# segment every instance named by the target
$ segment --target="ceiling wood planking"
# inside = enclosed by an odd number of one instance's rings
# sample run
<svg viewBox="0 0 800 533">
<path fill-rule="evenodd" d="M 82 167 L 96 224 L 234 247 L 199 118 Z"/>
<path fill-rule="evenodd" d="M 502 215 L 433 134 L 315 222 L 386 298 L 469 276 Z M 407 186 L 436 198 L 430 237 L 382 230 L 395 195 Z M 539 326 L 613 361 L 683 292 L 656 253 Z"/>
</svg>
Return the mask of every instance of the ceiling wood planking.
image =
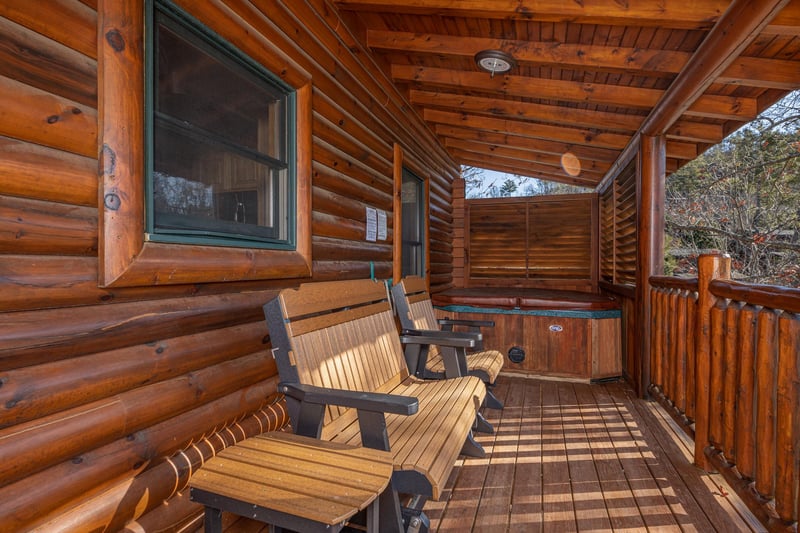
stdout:
<svg viewBox="0 0 800 533">
<path fill-rule="evenodd" d="M 597 185 L 597 181 L 583 178 L 570 176 L 564 172 L 543 172 L 532 169 L 525 165 L 520 165 L 518 161 L 508 160 L 504 160 L 499 158 L 487 161 L 483 158 L 466 153 L 456 157 L 458 162 L 464 165 L 491 170 L 502 173 L 513 174 L 550 181 L 590 188 L 595 188 Z"/>
<path fill-rule="evenodd" d="M 483 50 L 502 50 L 510 54 L 521 64 L 566 66 L 580 69 L 620 71 L 655 76 L 671 76 L 680 72 L 692 55 L 684 52 L 661 50 L 576 44 L 556 42 L 544 42 L 455 36 L 406 32 L 392 32 L 367 30 L 367 46 L 374 50 L 391 50 L 419 54 L 435 54 L 441 56 L 471 57 Z"/>
<path fill-rule="evenodd" d="M 410 82 L 421 88 L 428 87 L 436 87 L 478 91 L 503 96 L 537 99 L 549 99 L 559 101 L 644 109 L 651 109 L 663 95 L 663 90 L 591 83 L 533 78 L 511 75 L 488 77 L 485 73 L 461 71 L 394 64 L 391 68 L 391 75 L 396 82 Z M 711 95 L 703 95 L 687 112 L 697 116 L 746 122 L 756 117 L 757 100 Z"/>
<path fill-rule="evenodd" d="M 601 172 L 629 150 L 652 117 L 670 117 L 660 127 L 667 140 L 667 170 L 669 174 L 750 120 L 788 91 L 800 86 L 800 0 L 643 0 L 635 3 L 616 0 L 458 0 L 333 0 L 345 20 L 407 100 L 457 162 L 468 156 L 496 166 L 502 154 L 502 164 L 535 167 L 540 177 L 548 168 L 555 169 L 561 155 L 572 150 L 589 172 Z M 474 57 L 477 52 L 492 49 L 511 53 L 517 64 L 510 72 L 491 75 L 478 69 Z M 685 85 L 686 71 L 694 69 L 707 77 L 689 96 L 675 100 L 676 80 Z M 709 38 L 714 35 L 719 49 L 708 48 Z M 599 186 L 603 187 L 609 176 L 603 176 Z M 740 43 L 731 49 L 727 41 Z M 564 176 L 549 176 L 563 182 Z"/>
<path fill-rule="evenodd" d="M 509 20 L 533 20 L 551 22 L 570 22 L 584 24 L 643 26 L 655 26 L 685 29 L 709 29 L 725 10 L 729 2 L 725 0 L 665 0 L 648 4 L 642 2 L 634 3 L 611 0 L 597 0 L 590 2 L 575 2 L 560 0 L 460 0 L 456 2 L 449 0 L 337 0 L 337 4 L 342 9 L 437 15 Z"/>
<path fill-rule="evenodd" d="M 455 109 L 465 112 L 477 114 L 485 114 L 497 117 L 528 121 L 535 121 L 591 128 L 595 127 L 607 131 L 635 132 L 645 117 L 641 115 L 626 115 L 596 111 L 588 111 L 560 106 L 529 103 L 484 97 L 464 96 L 452 93 L 419 91 L 413 89 L 410 93 L 410 103 L 431 107 Z"/>
<path fill-rule="evenodd" d="M 598 163 L 611 163 L 615 161 L 618 155 L 618 151 L 577 145 L 548 140 L 539 139 L 504 133 L 441 124 L 437 124 L 434 129 L 435 133 L 441 137 L 493 144 L 500 144 L 536 153 L 560 156 L 570 151 L 583 160 L 590 160 Z"/>
<path fill-rule="evenodd" d="M 523 161 L 527 161 L 533 164 L 542 165 L 543 170 L 549 167 L 562 168 L 562 155 L 538 154 L 525 150 L 503 145 L 488 144 L 445 137 L 444 142 L 448 148 L 491 156 L 496 156 Z M 598 180 L 609 170 L 612 164 L 606 163 L 601 166 L 597 162 L 589 160 L 583 161 L 576 157 L 581 163 L 581 172 Z"/>
</svg>

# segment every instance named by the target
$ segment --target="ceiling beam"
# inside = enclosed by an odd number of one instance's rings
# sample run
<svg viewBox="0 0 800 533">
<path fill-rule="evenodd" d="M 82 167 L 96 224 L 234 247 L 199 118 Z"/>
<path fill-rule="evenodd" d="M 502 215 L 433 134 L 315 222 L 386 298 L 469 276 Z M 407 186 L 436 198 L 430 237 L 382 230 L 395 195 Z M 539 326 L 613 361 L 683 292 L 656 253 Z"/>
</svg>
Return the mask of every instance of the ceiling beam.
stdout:
<svg viewBox="0 0 800 533">
<path fill-rule="evenodd" d="M 412 90 L 409 95 L 411 103 L 421 105 L 487 115 L 510 119 L 536 121 L 582 127 L 596 128 L 611 131 L 635 132 L 639 127 L 645 116 L 585 110 L 558 106 L 554 106 L 485 97 L 467 96 L 444 92 L 433 92 Z"/>
<path fill-rule="evenodd" d="M 651 109 L 665 93 L 661 90 L 614 85 L 585 83 L 510 75 L 490 77 L 483 72 L 469 72 L 407 65 L 393 64 L 390 71 L 395 82 L 409 82 L 421 87 L 433 87 L 483 91 L 506 96 L 615 106 L 631 108 Z M 758 105 L 756 99 L 750 98 L 710 95 L 702 95 L 689 109 L 686 113 L 698 117 L 747 122 L 756 118 Z"/>
<path fill-rule="evenodd" d="M 789 0 L 735 0 L 694 54 L 690 63 L 674 81 L 642 126 L 641 133 L 647 136 L 663 135 L 697 99 L 739 56 L 767 24 L 776 16 Z"/>
<path fill-rule="evenodd" d="M 554 140 L 566 143 L 620 150 L 624 148 L 630 139 L 629 135 L 593 131 L 588 129 L 561 127 L 529 122 L 523 122 L 429 109 L 424 109 L 423 114 L 424 120 L 431 123 L 474 128 L 498 132 L 505 132 L 523 136 L 548 140 Z"/>
<path fill-rule="evenodd" d="M 653 26 L 686 29 L 710 29 L 729 4 L 726 0 L 695 0 L 690 3 L 690 8 L 684 0 L 663 0 L 659 2 L 621 2 L 617 0 L 594 0 L 590 2 L 555 0 L 460 0 L 456 2 L 449 0 L 337 0 L 337 5 L 342 9 L 435 15 L 521 21 L 566 22 L 589 24 L 644 26 Z"/>
<path fill-rule="evenodd" d="M 559 173 L 542 172 L 533 170 L 524 166 L 520 166 L 517 162 L 511 161 L 506 161 L 500 158 L 488 161 L 483 158 L 467 153 L 453 154 L 458 163 L 479 168 L 520 175 L 534 178 L 590 188 L 594 188 L 597 184 L 597 180 L 588 180 L 577 177 L 570 176 L 563 172 Z"/>
<path fill-rule="evenodd" d="M 368 30 L 366 39 L 369 48 L 414 53 L 445 55 L 471 58 L 482 50 L 502 50 L 510 54 L 521 64 L 556 66 L 563 69 L 573 69 L 607 71 L 620 71 L 640 75 L 670 76 L 680 72 L 692 56 L 688 52 L 553 42 L 544 42 L 455 36 L 406 32 Z"/>
<path fill-rule="evenodd" d="M 529 164 L 539 165 L 543 170 L 549 167 L 557 171 L 563 169 L 561 157 L 556 155 L 547 155 L 502 145 L 489 144 L 451 138 L 444 138 L 445 147 L 469 152 L 484 156 L 496 156 L 523 161 Z M 595 161 L 585 161 L 578 158 L 581 163 L 581 171 L 586 177 L 590 176 L 597 182 L 610 167 L 611 163 L 606 163 L 599 166 Z"/>
<path fill-rule="evenodd" d="M 441 137 L 508 146 L 541 154 L 559 157 L 566 152 L 571 152 L 583 160 L 590 160 L 600 163 L 611 163 L 616 160 L 618 151 L 614 150 L 590 147 L 548 140 L 539 139 L 515 135 L 503 132 L 498 132 L 468 128 L 461 126 L 439 124 L 434 127 L 434 132 Z"/>
</svg>

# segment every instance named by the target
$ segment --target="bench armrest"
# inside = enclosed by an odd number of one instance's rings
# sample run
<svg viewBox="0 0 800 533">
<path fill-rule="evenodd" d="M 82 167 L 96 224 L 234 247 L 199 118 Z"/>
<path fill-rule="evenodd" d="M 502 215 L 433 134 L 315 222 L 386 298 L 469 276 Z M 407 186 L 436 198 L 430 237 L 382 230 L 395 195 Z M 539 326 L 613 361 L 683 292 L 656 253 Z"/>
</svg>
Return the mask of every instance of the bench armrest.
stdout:
<svg viewBox="0 0 800 533">
<path fill-rule="evenodd" d="M 441 325 L 451 326 L 455 325 L 459 326 L 478 327 L 495 327 L 495 322 L 491 320 L 479 320 L 459 319 L 441 318 L 436 321 Z"/>
<path fill-rule="evenodd" d="M 483 337 L 470 332 L 455 332 L 435 330 L 404 329 L 400 339 L 403 344 L 433 344 L 439 346 L 450 346 L 460 348 L 474 348 L 476 344 Z"/>
<path fill-rule="evenodd" d="M 417 398 L 391 394 L 335 389 L 296 383 L 280 383 L 279 390 L 284 394 L 300 401 L 316 404 L 341 406 L 376 412 L 406 415 L 412 415 L 418 411 L 419 405 Z"/>
<path fill-rule="evenodd" d="M 356 408 L 362 444 L 365 447 L 389 451 L 390 447 L 386 426 L 385 413 L 404 415 L 413 415 L 418 411 L 419 405 L 417 398 L 398 395 L 327 388 L 297 383 L 281 382 L 277 389 L 287 396 L 287 403 L 295 403 L 292 412 L 296 413 L 293 421 L 295 434 L 319 439 L 324 421 L 326 406 L 331 405 Z"/>
<path fill-rule="evenodd" d="M 438 347 L 445 367 L 445 377 L 450 378 L 468 375 L 468 366 L 466 356 L 466 350 L 475 348 L 481 341 L 482 337 L 469 333 L 460 333 L 435 330 L 418 330 L 408 329 L 403 331 L 400 340 L 405 346 L 405 358 L 410 371 L 421 378 L 425 376 L 429 346 L 434 345 Z"/>
</svg>

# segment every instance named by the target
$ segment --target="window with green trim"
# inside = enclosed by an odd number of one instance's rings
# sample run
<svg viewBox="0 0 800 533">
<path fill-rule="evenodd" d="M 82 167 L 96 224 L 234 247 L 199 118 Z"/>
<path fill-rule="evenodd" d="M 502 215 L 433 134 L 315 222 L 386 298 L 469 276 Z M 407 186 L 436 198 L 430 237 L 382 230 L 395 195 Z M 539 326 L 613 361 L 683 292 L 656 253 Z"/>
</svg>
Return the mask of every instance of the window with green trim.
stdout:
<svg viewBox="0 0 800 533">
<path fill-rule="evenodd" d="M 148 240 L 160 242 L 289 249 L 295 248 L 296 112 L 295 91 L 214 33 L 170 3 L 159 1 L 149 4 L 147 91 L 147 193 L 146 224 Z"/>
</svg>

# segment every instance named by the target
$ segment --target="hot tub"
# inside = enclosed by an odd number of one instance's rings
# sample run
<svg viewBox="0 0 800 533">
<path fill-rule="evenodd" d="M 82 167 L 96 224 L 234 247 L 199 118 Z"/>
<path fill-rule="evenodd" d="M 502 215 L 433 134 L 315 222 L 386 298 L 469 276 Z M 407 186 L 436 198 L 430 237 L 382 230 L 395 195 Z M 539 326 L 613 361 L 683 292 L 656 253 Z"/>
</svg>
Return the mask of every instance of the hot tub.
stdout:
<svg viewBox="0 0 800 533">
<path fill-rule="evenodd" d="M 473 287 L 475 288 L 452 289 L 432 295 L 432 300 L 439 317 L 487 320 L 493 320 L 496 327 L 483 329 L 484 347 L 498 350 L 507 355 L 504 371 L 544 376 L 572 378 L 583 380 L 603 380 L 619 377 L 621 373 L 621 307 L 615 299 L 602 295 L 574 291 L 522 288 Z"/>
</svg>

